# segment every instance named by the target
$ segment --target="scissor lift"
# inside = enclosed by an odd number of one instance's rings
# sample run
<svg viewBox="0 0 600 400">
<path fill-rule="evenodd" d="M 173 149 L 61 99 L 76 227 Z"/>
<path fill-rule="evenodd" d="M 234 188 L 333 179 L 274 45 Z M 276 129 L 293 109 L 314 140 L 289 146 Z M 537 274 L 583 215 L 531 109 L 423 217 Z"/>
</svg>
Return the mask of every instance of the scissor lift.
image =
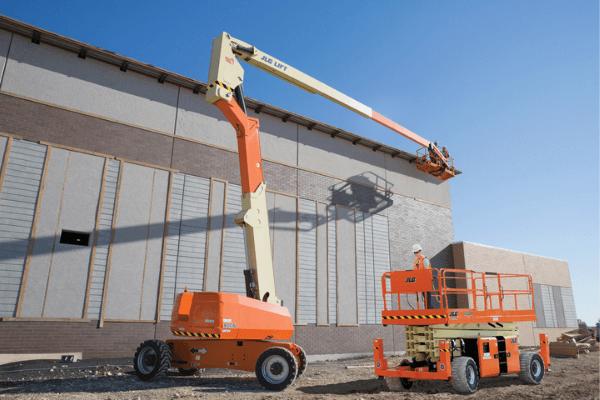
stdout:
<svg viewBox="0 0 600 400">
<path fill-rule="evenodd" d="M 448 269 L 427 269 L 423 270 L 387 272 L 382 277 L 384 308 L 382 315 L 382 325 L 405 325 L 406 357 L 398 366 L 389 367 L 383 351 L 383 339 L 374 339 L 375 374 L 386 379 L 388 386 L 391 390 L 410 389 L 417 380 L 447 380 L 459 392 L 472 393 L 477 390 L 479 378 L 512 373 L 518 373 L 522 380 L 530 384 L 539 384 L 550 365 L 548 339 L 547 334 L 540 334 L 541 351 L 519 353 L 517 321 L 536 321 L 533 299 L 532 279 L 529 275 L 500 274 Z"/>
</svg>

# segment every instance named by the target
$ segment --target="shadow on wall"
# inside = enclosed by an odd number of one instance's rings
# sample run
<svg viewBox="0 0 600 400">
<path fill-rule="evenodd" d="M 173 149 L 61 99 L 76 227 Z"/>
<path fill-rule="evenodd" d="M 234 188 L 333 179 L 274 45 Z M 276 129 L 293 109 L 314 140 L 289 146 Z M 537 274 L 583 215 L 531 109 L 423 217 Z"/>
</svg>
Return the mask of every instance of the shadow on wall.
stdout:
<svg viewBox="0 0 600 400">
<path fill-rule="evenodd" d="M 124 244 L 162 238 L 164 223 L 155 223 L 148 225 L 140 225 L 128 227 L 115 228 L 114 244 Z M 295 222 L 298 217 L 303 221 L 303 230 L 311 230 L 318 226 L 327 225 L 327 217 L 314 214 L 289 212 L 276 208 L 269 213 L 275 212 L 275 224 Z M 20 239 L 0 243 L 0 262 L 13 259 L 23 259 L 29 246 L 29 239 Z M 81 249 L 81 246 L 54 246 L 54 242 L 60 240 L 60 232 L 56 237 L 52 236 L 36 237 L 33 256 L 54 252 L 62 252 Z M 201 232 L 207 232 L 208 217 L 183 219 L 181 223 L 185 228 L 185 232 L 180 229 L 176 236 L 192 235 Z M 103 229 L 95 232 L 96 236 L 110 237 L 112 230 L 108 229 Z M 291 230 L 296 231 L 296 227 L 288 228 L 276 225 L 276 230 Z M 221 231 L 223 225 L 211 226 L 210 231 Z M 222 219 L 224 215 L 212 214 L 211 219 Z M 227 220 L 233 222 L 233 215 L 226 215 Z M 89 248 L 93 242 L 93 236 L 90 235 Z M 272 228 L 274 221 L 269 221 Z M 310 222 L 310 227 L 305 224 Z"/>
<path fill-rule="evenodd" d="M 351 182 L 341 182 L 330 187 L 331 195 L 328 199 L 333 205 L 339 205 L 356 209 L 363 212 L 367 212 L 373 214 L 377 214 L 393 205 L 392 194 L 391 189 L 393 185 L 383 178 L 371 172 L 366 172 L 347 179 Z M 384 190 L 374 189 L 373 187 L 378 187 Z"/>
</svg>

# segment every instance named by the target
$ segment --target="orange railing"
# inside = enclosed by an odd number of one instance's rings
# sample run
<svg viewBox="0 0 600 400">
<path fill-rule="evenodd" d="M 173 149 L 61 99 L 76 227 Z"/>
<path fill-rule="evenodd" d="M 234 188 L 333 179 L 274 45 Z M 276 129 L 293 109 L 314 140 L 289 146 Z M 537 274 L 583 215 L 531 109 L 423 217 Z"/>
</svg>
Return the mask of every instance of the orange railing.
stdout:
<svg viewBox="0 0 600 400">
<path fill-rule="evenodd" d="M 467 270 L 441 269 L 443 270 L 427 269 L 412 271 L 396 271 L 385 273 L 382 277 L 382 289 L 384 300 L 384 309 L 382 313 L 382 321 L 384 325 L 392 324 L 407 325 L 474 323 L 495 323 L 525 321 L 536 321 L 534 306 L 532 277 L 528 275 L 478 272 Z"/>
</svg>

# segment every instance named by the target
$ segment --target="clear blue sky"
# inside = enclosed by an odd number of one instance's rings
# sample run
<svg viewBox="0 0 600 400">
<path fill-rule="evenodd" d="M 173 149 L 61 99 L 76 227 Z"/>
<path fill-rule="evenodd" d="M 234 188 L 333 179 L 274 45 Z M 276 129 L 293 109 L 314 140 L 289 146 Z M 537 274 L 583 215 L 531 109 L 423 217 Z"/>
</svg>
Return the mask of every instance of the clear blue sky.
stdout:
<svg viewBox="0 0 600 400">
<path fill-rule="evenodd" d="M 37 1 L 21 0 L 3 3 L 0 13 L 37 26 L 205 82 L 207 78 L 212 39 L 224 30 L 352 97 L 429 140 L 446 145 L 463 175 L 450 180 L 455 239 L 565 260 L 569 263 L 578 317 L 592 325 L 599 317 L 599 4 L 597 0 L 559 1 L 280 1 Z M 414 153 L 418 146 L 394 133 L 321 98 L 306 93 L 251 67 L 246 67 L 245 95 Z"/>
</svg>

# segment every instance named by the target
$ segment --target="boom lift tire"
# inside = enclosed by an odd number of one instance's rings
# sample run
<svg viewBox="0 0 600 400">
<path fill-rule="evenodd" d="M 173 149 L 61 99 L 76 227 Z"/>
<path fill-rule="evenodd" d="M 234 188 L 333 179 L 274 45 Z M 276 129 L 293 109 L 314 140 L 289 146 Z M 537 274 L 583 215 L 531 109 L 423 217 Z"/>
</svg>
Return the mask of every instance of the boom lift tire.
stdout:
<svg viewBox="0 0 600 400">
<path fill-rule="evenodd" d="M 144 381 L 149 381 L 163 378 L 166 374 L 171 365 L 172 358 L 170 349 L 165 342 L 158 340 L 147 340 L 140 345 L 135 353 L 133 362 L 135 372 L 138 378 Z"/>
<path fill-rule="evenodd" d="M 298 364 L 295 356 L 287 349 L 279 347 L 272 347 L 262 352 L 258 358 L 256 363 L 255 372 L 258 380 L 265 389 L 273 391 L 280 391 L 284 390 L 294 382 L 296 378 L 298 369 Z"/>
<path fill-rule="evenodd" d="M 525 352 L 521 354 L 520 363 L 520 369 L 519 376 L 522 381 L 528 384 L 536 385 L 540 384 L 545 374 L 545 367 L 544 362 L 540 354 L 533 352 Z"/>
<path fill-rule="evenodd" d="M 304 373 L 307 367 L 307 361 L 306 354 L 302 348 L 296 344 L 296 346 L 299 350 L 298 359 L 298 370 L 296 378 L 297 380 Z"/>
<path fill-rule="evenodd" d="M 476 362 L 470 357 L 457 357 L 451 362 L 452 380 L 452 386 L 457 392 L 464 393 L 473 393 L 477 390 L 479 377 Z"/>
<path fill-rule="evenodd" d="M 201 369 L 187 368 L 178 368 L 179 375 L 182 376 L 191 376 L 200 375 L 200 374 L 202 370 Z"/>
</svg>

